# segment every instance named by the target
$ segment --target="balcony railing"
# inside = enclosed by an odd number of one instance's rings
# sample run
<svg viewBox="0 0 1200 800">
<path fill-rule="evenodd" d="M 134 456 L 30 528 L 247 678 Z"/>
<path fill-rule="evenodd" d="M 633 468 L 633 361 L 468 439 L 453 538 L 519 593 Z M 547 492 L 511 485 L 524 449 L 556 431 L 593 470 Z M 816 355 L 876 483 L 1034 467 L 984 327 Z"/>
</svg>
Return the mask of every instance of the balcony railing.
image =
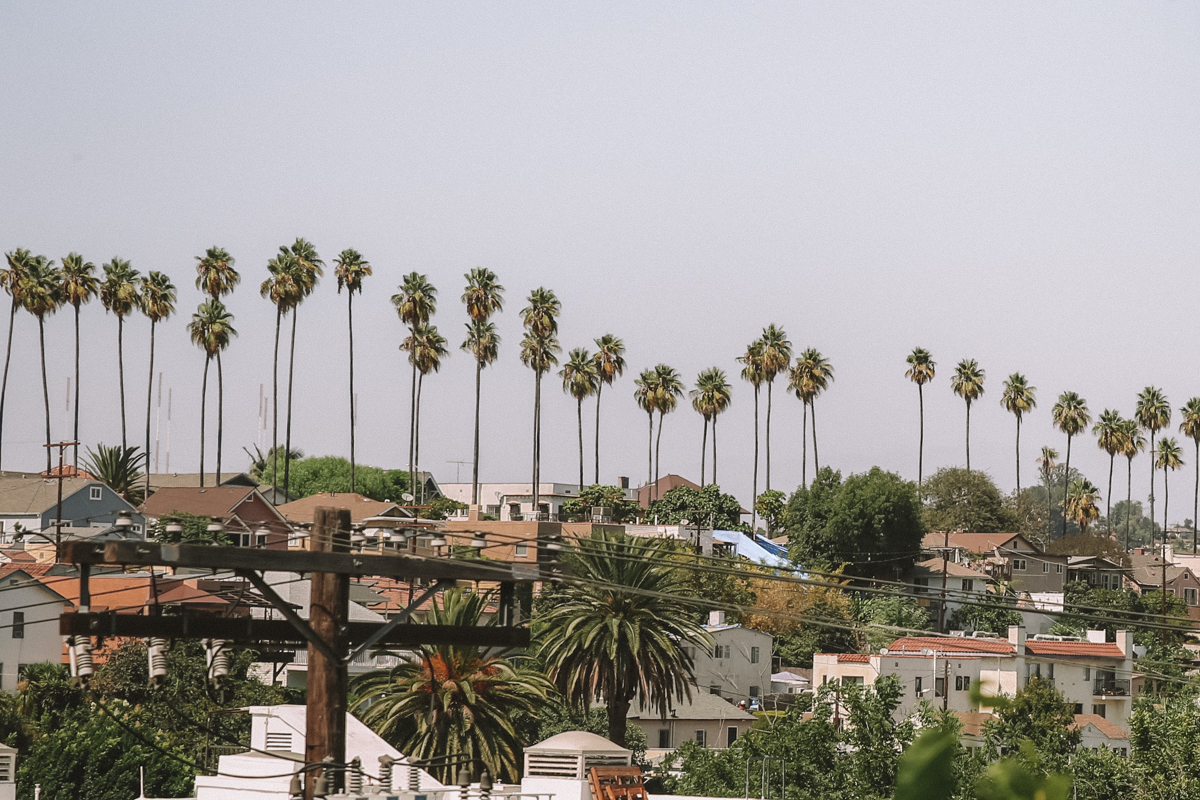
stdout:
<svg viewBox="0 0 1200 800">
<path fill-rule="evenodd" d="M 1130 679 L 1105 679 L 1101 678 L 1094 681 L 1094 696 L 1111 697 L 1130 697 L 1131 687 Z"/>
</svg>

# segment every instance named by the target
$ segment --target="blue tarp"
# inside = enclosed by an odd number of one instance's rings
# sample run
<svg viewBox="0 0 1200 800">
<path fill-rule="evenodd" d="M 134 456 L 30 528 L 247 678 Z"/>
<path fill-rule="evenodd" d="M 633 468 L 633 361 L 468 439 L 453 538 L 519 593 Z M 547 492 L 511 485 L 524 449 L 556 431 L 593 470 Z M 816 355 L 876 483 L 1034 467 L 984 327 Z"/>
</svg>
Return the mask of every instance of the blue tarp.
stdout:
<svg viewBox="0 0 1200 800">
<path fill-rule="evenodd" d="M 774 567 L 785 567 L 790 566 L 785 548 L 764 538 L 734 531 L 714 530 L 713 535 L 715 541 L 733 545 L 736 555 L 740 556 L 764 565 Z"/>
</svg>

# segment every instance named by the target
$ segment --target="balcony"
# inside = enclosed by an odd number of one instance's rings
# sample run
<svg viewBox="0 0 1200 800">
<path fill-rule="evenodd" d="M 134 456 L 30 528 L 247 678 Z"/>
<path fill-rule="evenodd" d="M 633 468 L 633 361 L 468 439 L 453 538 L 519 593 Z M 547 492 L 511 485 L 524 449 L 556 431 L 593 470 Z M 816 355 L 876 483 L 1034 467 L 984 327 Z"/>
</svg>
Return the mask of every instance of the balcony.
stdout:
<svg viewBox="0 0 1200 800">
<path fill-rule="evenodd" d="M 1094 681 L 1094 697 L 1129 697 L 1131 693 L 1131 685 L 1129 679 L 1111 679 L 1099 678 Z"/>
</svg>

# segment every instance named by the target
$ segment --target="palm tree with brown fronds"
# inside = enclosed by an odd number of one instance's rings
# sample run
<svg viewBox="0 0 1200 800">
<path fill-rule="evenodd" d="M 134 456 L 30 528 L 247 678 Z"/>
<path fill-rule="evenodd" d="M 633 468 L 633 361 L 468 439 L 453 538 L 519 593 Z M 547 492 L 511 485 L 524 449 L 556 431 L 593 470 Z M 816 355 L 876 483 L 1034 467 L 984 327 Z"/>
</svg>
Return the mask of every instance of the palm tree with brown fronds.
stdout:
<svg viewBox="0 0 1200 800">
<path fill-rule="evenodd" d="M 475 410 L 472 473 L 472 505 L 479 504 L 479 476 L 481 385 L 482 370 L 497 359 L 500 339 L 495 325 L 490 322 L 491 315 L 502 311 L 504 286 L 499 285 L 496 274 L 486 268 L 475 268 L 465 275 L 467 282 L 462 299 L 467 309 L 470 320 L 467 324 L 468 336 L 460 348 L 472 353 L 476 362 Z"/>
<path fill-rule="evenodd" d="M 1067 492 L 1070 470 L 1071 442 L 1074 436 L 1087 429 L 1091 419 L 1090 413 L 1084 399 L 1074 392 L 1067 391 L 1062 393 L 1058 401 L 1053 408 L 1052 414 L 1054 425 L 1067 436 L 1067 443 L 1064 478 L 1064 503 Z M 1065 536 L 1067 516 L 1064 512 L 1061 535 Z"/>
<path fill-rule="evenodd" d="M 596 392 L 600 381 L 592 354 L 585 348 L 574 348 L 570 353 L 559 374 L 563 381 L 563 390 L 577 401 L 578 444 L 579 450 L 579 491 L 582 495 L 584 488 L 584 455 L 582 409 L 583 400 L 589 397 Z"/>
<path fill-rule="evenodd" d="M 1024 414 L 1028 413 L 1036 407 L 1036 388 L 1029 384 L 1025 376 L 1019 373 L 1012 373 L 1005 382 L 1001 402 L 1002 407 L 1016 416 L 1016 493 L 1020 496 L 1020 430 Z"/>
<path fill-rule="evenodd" d="M 45 410 L 46 458 L 46 471 L 48 476 L 52 468 L 51 453 L 51 427 L 45 349 L 44 322 L 46 317 L 52 315 L 61 307 L 63 300 L 60 271 L 53 267 L 55 263 L 42 255 L 31 259 L 21 280 L 22 307 L 37 319 L 38 323 L 41 367 Z"/>
<path fill-rule="evenodd" d="M 812 415 L 812 437 L 814 448 L 814 463 L 815 471 L 819 471 L 819 455 L 815 422 L 815 400 L 828 386 L 834 379 L 834 370 L 832 364 L 820 352 L 810 347 L 801 353 L 789 375 L 789 386 L 802 403 L 802 486 L 807 486 L 806 474 L 807 458 L 807 426 L 809 415 Z"/>
<path fill-rule="evenodd" d="M 972 402 L 980 397 L 984 392 L 985 371 L 980 367 L 975 359 L 965 359 L 959 362 L 951 379 L 951 386 L 954 393 L 964 399 L 966 403 L 966 470 L 970 473 L 970 413 Z"/>
<path fill-rule="evenodd" d="M 771 430 L 773 381 L 778 374 L 787 372 L 791 361 L 792 345 L 783 329 L 773 323 L 765 328 L 760 339 L 762 343 L 762 363 L 763 376 L 767 384 L 767 405 L 765 435 L 765 487 L 769 491 L 771 487 Z"/>
<path fill-rule="evenodd" d="M 338 293 L 345 289 L 347 293 L 348 303 L 349 367 L 349 409 L 350 435 L 351 493 L 356 492 L 356 458 L 355 449 L 356 409 L 354 386 L 354 357 L 353 296 L 357 293 L 361 293 L 364 278 L 372 274 L 372 269 L 368 261 L 354 249 L 349 248 L 342 251 L 335 261 L 335 273 L 337 280 Z"/>
<path fill-rule="evenodd" d="M 233 291 L 240 281 L 240 275 L 234 267 L 234 258 L 223 248 L 214 246 L 207 249 L 204 256 L 197 256 L 197 270 L 196 287 L 207 294 L 214 300 L 218 300 Z M 218 414 L 215 481 L 218 487 L 221 483 L 221 470 L 223 446 L 223 367 L 221 354 L 229 343 L 227 339 L 224 345 L 214 351 L 217 364 L 218 382 Z M 204 474 L 202 469 L 199 483 L 204 487 Z"/>
<path fill-rule="evenodd" d="M 1197 520 L 1200 510 L 1200 397 L 1192 397 L 1180 410 L 1182 420 L 1179 429 L 1182 433 L 1192 439 L 1195 445 L 1196 453 L 1195 463 L 1196 467 L 1196 481 L 1194 497 L 1193 524 L 1193 553 L 1197 553 Z"/>
<path fill-rule="evenodd" d="M 597 350 L 594 356 L 599 380 L 596 395 L 595 462 L 594 483 L 599 486 L 600 458 L 600 410 L 601 394 L 604 386 L 612 384 L 615 378 L 623 374 L 626 364 L 624 357 L 625 346 L 622 340 L 611 333 L 607 333 L 594 340 Z"/>
</svg>

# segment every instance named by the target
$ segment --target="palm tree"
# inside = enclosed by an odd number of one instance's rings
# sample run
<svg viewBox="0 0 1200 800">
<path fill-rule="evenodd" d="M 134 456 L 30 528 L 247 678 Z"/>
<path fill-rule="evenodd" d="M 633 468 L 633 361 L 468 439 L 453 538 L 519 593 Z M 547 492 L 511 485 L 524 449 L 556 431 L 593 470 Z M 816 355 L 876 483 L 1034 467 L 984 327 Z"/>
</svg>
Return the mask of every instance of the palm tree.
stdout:
<svg viewBox="0 0 1200 800">
<path fill-rule="evenodd" d="M 232 292 L 240 280 L 240 275 L 234 268 L 234 258 L 223 248 L 213 246 L 207 249 L 204 256 L 196 257 L 197 267 L 196 287 L 216 300 Z M 216 486 L 221 484 L 222 447 L 223 441 L 223 370 L 221 353 L 229 343 L 227 338 L 225 343 L 215 350 L 218 374 L 218 424 L 216 454 Z M 204 487 L 204 474 L 201 468 L 200 483 Z"/>
<path fill-rule="evenodd" d="M 1111 536 L 1111 500 L 1113 469 L 1116 455 L 1121 451 L 1121 441 L 1122 435 L 1121 428 L 1122 418 L 1117 410 L 1105 409 L 1099 416 L 1093 430 L 1097 437 L 1097 445 L 1110 456 L 1110 467 L 1106 511 L 1106 518 Z"/>
<path fill-rule="evenodd" d="M 985 372 L 974 359 L 965 359 L 959 362 L 951 379 L 952 391 L 966 401 L 966 469 L 970 473 L 970 410 L 972 402 L 984 393 Z"/>
<path fill-rule="evenodd" d="M 436 300 L 437 290 L 424 275 L 414 272 L 405 275 L 398 287 L 398 293 L 392 296 L 391 301 L 403 324 L 408 325 L 411 339 L 417 327 L 427 324 L 436 309 Z M 408 475 L 410 493 L 416 493 L 417 482 L 415 472 L 415 456 L 414 452 L 416 424 L 417 364 L 410 350 L 408 359 L 412 367 L 410 395 L 410 425 Z M 406 349 L 402 343 L 401 350 Z"/>
<path fill-rule="evenodd" d="M 1019 373 L 1012 373 L 1005 382 L 1001 401 L 1002 407 L 1016 416 L 1016 492 L 1020 496 L 1020 428 L 1023 415 L 1036 407 L 1036 387 L 1029 385 L 1025 377 Z"/>
<path fill-rule="evenodd" d="M 718 485 L 717 469 L 718 465 L 717 434 L 717 424 L 719 416 L 728 409 L 732 401 L 732 389 L 724 371 L 714 367 L 715 373 L 709 381 L 711 385 L 710 392 L 711 398 L 710 402 L 713 439 L 712 444 L 712 485 Z"/>
<path fill-rule="evenodd" d="M 577 400 L 578 439 L 579 451 L 579 490 L 582 494 L 584 487 L 584 459 L 582 413 L 582 401 L 597 391 L 599 383 L 599 378 L 593 358 L 586 348 L 575 348 L 568 354 L 568 358 L 559 374 L 563 381 L 563 390 Z"/>
<path fill-rule="evenodd" d="M 703 416 L 704 424 L 704 433 L 702 441 L 701 478 L 701 486 L 709 485 L 705 482 L 708 426 L 711 420 L 713 426 L 714 448 L 713 485 L 716 481 L 716 427 L 716 416 L 727 407 L 730 401 L 730 389 L 724 371 L 717 367 L 712 367 L 699 373 L 695 387 L 689 394 L 694 409 Z"/>
<path fill-rule="evenodd" d="M 1065 512 L 1079 527 L 1080 534 L 1086 534 L 1088 524 L 1098 518 L 1099 512 L 1097 505 L 1099 489 L 1086 478 L 1081 478 L 1071 483 L 1065 502 Z"/>
<path fill-rule="evenodd" d="M 596 423 L 595 436 L 595 462 L 594 483 L 599 486 L 600 418 L 600 407 L 601 393 L 604 385 L 611 385 L 615 378 L 623 374 L 626 365 L 624 357 L 625 345 L 621 339 L 612 334 L 605 334 L 594 340 L 598 349 L 594 356 L 598 375 L 600 382 L 597 387 Z"/>
<path fill-rule="evenodd" d="M 1188 400 L 1186 404 L 1180 409 L 1182 420 L 1179 428 L 1181 433 L 1193 439 L 1196 450 L 1196 483 L 1194 497 L 1193 526 L 1193 553 L 1197 553 L 1197 517 L 1200 510 L 1200 397 L 1195 397 Z"/>
<path fill-rule="evenodd" d="M 1168 426 L 1170 422 L 1171 409 L 1164 393 L 1155 387 L 1146 387 L 1138 396 L 1135 408 L 1135 419 L 1150 433 L 1151 473 L 1151 484 L 1149 497 L 1150 519 L 1153 524 L 1155 499 L 1154 491 L 1155 479 L 1155 437 L 1158 431 Z M 1164 542 L 1166 534 L 1164 527 Z"/>
<path fill-rule="evenodd" d="M 21 281 L 30 264 L 36 257 L 27 250 L 18 248 L 13 251 L 6 253 L 7 269 L 0 270 L 0 284 L 11 296 L 10 320 L 6 350 L 6 358 L 2 382 L 0 382 L 0 446 L 3 440 L 3 428 L 4 408 L 11 355 L 11 349 L 16 311 L 22 305 L 23 291 Z"/>
<path fill-rule="evenodd" d="M 655 479 L 654 498 L 658 500 L 659 459 L 661 436 L 665 414 L 674 411 L 677 406 L 678 400 L 684 393 L 684 385 L 677 371 L 665 364 L 660 364 L 654 367 L 656 388 L 656 398 L 655 405 L 659 415 L 659 422 L 655 446 Z"/>
<path fill-rule="evenodd" d="M 470 320 L 467 324 L 468 337 L 460 348 L 471 352 L 476 360 L 476 390 L 472 484 L 472 506 L 479 503 L 479 470 L 481 386 L 481 375 L 483 368 L 497 359 L 500 338 L 494 325 L 489 322 L 491 315 L 502 311 L 504 287 L 498 284 L 496 275 L 486 268 L 475 268 L 465 275 L 467 282 L 462 299 L 467 308 Z"/>
<path fill-rule="evenodd" d="M 773 323 L 764 328 L 761 339 L 762 345 L 762 365 L 763 375 L 768 387 L 768 395 L 765 437 L 765 484 L 768 491 L 771 487 L 771 434 L 772 391 L 774 378 L 781 372 L 787 371 L 791 361 L 791 344 L 784 330 Z"/>
<path fill-rule="evenodd" d="M 150 321 L 149 370 L 144 454 L 146 459 L 146 497 L 150 492 L 150 445 L 156 325 L 170 316 L 175 311 L 176 289 L 167 275 L 158 271 L 150 271 L 147 277 L 141 281 L 140 308 Z"/>
<path fill-rule="evenodd" d="M 1119 440 L 1121 448 L 1120 453 L 1127 458 L 1127 496 L 1125 548 L 1128 549 L 1129 543 L 1132 503 L 1132 461 L 1138 452 L 1144 451 L 1146 447 L 1146 440 L 1136 419 L 1122 419 L 1120 427 L 1120 436 Z"/>
<path fill-rule="evenodd" d="M 1046 539 L 1048 543 L 1052 531 L 1051 474 L 1056 465 L 1059 454 L 1054 448 L 1043 445 L 1038 463 L 1046 488 L 1047 512 Z"/>
<path fill-rule="evenodd" d="M 573 580 L 557 590 L 554 601 L 538 622 L 542 632 L 539 659 L 572 708 L 583 711 L 600 698 L 608 709 L 608 738 L 619 746 L 625 747 L 627 716 L 632 703 L 637 698 L 643 708 L 648 705 L 665 718 L 674 701 L 690 696 L 695 664 L 688 654 L 688 647 L 708 648 L 708 638 L 697 618 L 696 608 L 686 595 L 687 575 L 672 562 L 670 542 L 660 539 L 637 539 L 618 533 L 595 532 L 563 555 L 572 568 Z"/>
<path fill-rule="evenodd" d="M 1156 465 L 1164 471 L 1164 498 L 1163 545 L 1165 550 L 1169 520 L 1168 515 L 1169 489 L 1168 482 L 1169 472 L 1179 469 L 1184 463 L 1181 457 L 1181 448 L 1174 437 L 1165 437 L 1158 442 Z"/>
<path fill-rule="evenodd" d="M 125 317 L 138 305 L 138 286 L 141 276 L 131 265 L 129 261 L 114 257 L 108 264 L 103 265 L 104 277 L 99 290 L 100 301 L 107 311 L 114 313 L 118 319 L 118 349 L 119 383 L 122 437 L 122 447 L 127 446 L 123 359 L 123 325 Z"/>
<path fill-rule="evenodd" d="M 205 355 L 205 363 L 202 383 L 200 439 L 200 473 L 202 486 L 204 478 L 205 429 L 206 416 L 205 412 L 208 371 L 211 361 L 222 350 L 226 348 L 237 331 L 232 327 L 233 317 L 219 299 L 212 298 L 201 303 L 188 326 L 191 341 L 202 349 Z M 219 430 L 222 423 L 221 397 L 219 392 L 219 403 L 218 422 Z"/>
<path fill-rule="evenodd" d="M 416 401 L 415 430 L 413 453 L 415 470 L 419 471 L 420 411 L 424 377 L 431 372 L 439 372 L 443 358 L 448 355 L 447 341 L 434 325 L 421 325 L 415 329 L 409 347 L 418 371 L 418 380 Z M 424 503 L 424 484 L 420 483 L 419 503 Z"/>
<path fill-rule="evenodd" d="M 339 295 L 343 288 L 347 290 L 348 304 L 349 363 L 349 393 L 351 492 L 356 491 L 355 474 L 356 465 L 355 448 L 355 429 L 356 425 L 355 412 L 354 372 L 353 313 L 353 297 L 355 293 L 361 293 L 363 279 L 372 274 L 372 268 L 363 256 L 354 249 L 344 249 L 335 260 L 335 271 Z"/>
<path fill-rule="evenodd" d="M 37 256 L 30 260 L 21 281 L 22 307 L 38 319 L 40 352 L 45 412 L 46 452 L 46 470 L 48 475 L 52 467 L 51 456 L 51 428 L 47 373 L 45 355 L 44 321 L 46 316 L 54 314 L 61 306 L 63 302 L 60 271 L 53 267 L 54 262 L 43 256 Z"/>
<path fill-rule="evenodd" d="M 635 391 L 634 395 L 637 406 L 648 413 L 648 470 L 647 487 L 651 486 L 654 480 L 653 455 L 654 412 L 657 407 L 658 398 L 657 385 L 658 376 L 654 369 L 646 368 L 635 381 Z"/>
<path fill-rule="evenodd" d="M 1064 503 L 1066 495 L 1067 485 L 1070 475 L 1070 467 L 1071 443 L 1073 436 L 1087 429 L 1091 419 L 1085 400 L 1076 393 L 1067 391 L 1061 394 L 1052 411 L 1053 421 L 1060 431 L 1067 435 L 1067 445 L 1064 478 Z M 1066 536 L 1066 514 L 1064 513 L 1061 535 Z"/>
<path fill-rule="evenodd" d="M 295 301 L 291 308 L 292 325 L 289 349 L 289 362 L 284 454 L 284 484 L 285 494 L 289 492 L 290 482 L 290 467 L 292 407 L 294 376 L 294 359 L 298 309 L 300 303 L 314 291 L 319 277 L 323 276 L 323 263 L 313 245 L 305 239 L 298 237 L 290 248 L 280 247 L 280 255 L 288 257 L 296 286 Z M 220 459 L 218 449 L 218 467 Z"/>
<path fill-rule="evenodd" d="M 541 380 L 545 372 L 558 363 L 554 354 L 562 350 L 556 337 L 558 327 L 557 318 L 561 311 L 561 304 L 553 291 L 540 287 L 531 292 L 521 313 L 523 324 L 527 332 L 522 344 L 522 362 L 535 371 L 535 391 L 533 441 L 533 464 L 532 509 L 535 514 L 540 513 L 540 486 Z"/>
<path fill-rule="evenodd" d="M 97 445 L 96 451 L 88 450 L 84 468 L 134 506 L 139 504 L 146 498 L 141 488 L 143 475 L 140 471 L 140 466 L 144 461 L 143 454 L 139 453 L 137 447 L 106 446 L 102 443 Z"/>
<path fill-rule="evenodd" d="M 293 309 L 302 297 L 299 283 L 296 277 L 297 270 L 294 259 L 286 248 L 281 248 L 281 253 L 267 263 L 269 277 L 260 285 L 260 294 L 275 304 L 277 309 L 273 356 L 272 393 L 272 443 L 270 453 L 272 461 L 272 495 L 277 491 L 278 477 L 278 459 L 280 451 L 278 439 L 278 363 L 282 316 Z M 284 454 L 285 463 L 289 461 L 290 452 Z"/>
<path fill-rule="evenodd" d="M 463 755 L 470 764 L 478 764 L 502 781 L 519 781 L 517 754 L 523 743 L 513 720 L 521 715 L 535 716 L 553 687 L 535 667 L 496 650 L 472 645 L 418 645 L 413 655 L 391 670 L 371 672 L 353 679 L 351 710 L 374 731 L 413 759 Z M 424 624 L 471 627 L 496 625 L 496 618 L 484 615 L 488 596 L 462 589 L 445 590 L 440 608 L 435 600 L 425 615 Z M 429 769 L 434 776 L 447 785 L 452 784 L 458 764 L 444 762 Z"/>
<path fill-rule="evenodd" d="M 926 349 L 917 346 L 905 360 L 909 367 L 905 374 L 913 382 L 918 386 L 919 398 L 920 421 L 919 458 L 918 465 L 918 485 L 921 485 L 923 477 L 923 386 L 935 377 L 936 369 L 936 363 L 932 360 L 931 355 Z"/>
<path fill-rule="evenodd" d="M 741 372 L 741 377 L 752 385 L 754 390 L 754 457 L 752 495 L 757 499 L 757 485 L 759 454 L 759 395 L 761 385 L 765 378 L 762 362 L 763 358 L 763 346 L 761 340 L 755 340 L 748 345 L 745 353 L 736 359 L 743 365 Z M 756 526 L 756 503 L 751 503 L 752 517 L 752 531 Z"/>
<path fill-rule="evenodd" d="M 476 362 L 476 390 L 473 467 L 472 474 L 472 505 L 479 504 L 479 481 L 478 477 L 479 461 L 480 406 L 481 402 L 481 371 L 497 359 L 500 339 L 495 323 L 482 320 L 475 320 L 466 323 L 467 337 L 460 348 L 473 354 Z"/>
<path fill-rule="evenodd" d="M 74 307 L 75 350 L 74 369 L 74 424 L 72 438 L 75 443 L 73 447 L 73 464 L 78 469 L 79 436 L 80 362 L 80 307 L 98 294 L 99 282 L 94 273 L 95 265 L 86 261 L 78 254 L 73 252 L 62 259 L 62 288 L 64 301 Z"/>
<path fill-rule="evenodd" d="M 815 471 L 819 471 L 819 461 L 815 423 L 815 400 L 828 386 L 834 379 L 834 371 L 830 362 L 816 349 L 810 348 L 801 353 L 789 376 L 789 386 L 802 402 L 802 486 L 807 486 L 806 476 L 807 454 L 807 425 L 809 413 L 811 413 L 813 422 L 812 435 L 814 446 L 814 461 Z"/>
</svg>

